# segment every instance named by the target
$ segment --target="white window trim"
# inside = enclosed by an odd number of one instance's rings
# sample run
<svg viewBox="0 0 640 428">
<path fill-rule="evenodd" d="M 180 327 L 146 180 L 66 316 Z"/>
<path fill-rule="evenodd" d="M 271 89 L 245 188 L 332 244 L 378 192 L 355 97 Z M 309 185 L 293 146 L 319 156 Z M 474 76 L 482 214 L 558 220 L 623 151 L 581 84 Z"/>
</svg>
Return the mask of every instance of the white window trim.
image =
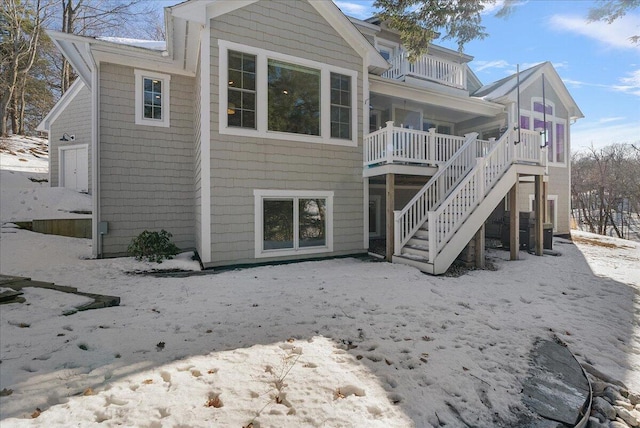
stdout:
<svg viewBox="0 0 640 428">
<path fill-rule="evenodd" d="M 85 159 L 88 168 L 88 160 L 89 144 L 69 144 L 71 145 L 58 146 L 58 187 L 65 187 L 64 176 L 65 165 L 64 156 L 64 152 L 68 150 L 74 150 L 82 148 L 86 149 L 87 159 Z M 88 188 L 84 189 L 76 189 L 82 191 L 88 191 Z M 87 182 L 89 178 L 87 170 Z"/>
<path fill-rule="evenodd" d="M 333 203 L 334 191 L 301 191 L 285 190 L 255 189 L 254 194 L 255 258 L 275 257 L 284 256 L 325 253 L 333 251 Z M 319 198 L 326 199 L 326 220 L 327 224 L 326 231 L 326 241 L 324 246 L 286 249 L 263 250 L 263 202 L 265 198 Z M 294 215 L 297 210 L 295 202 L 294 204 Z M 296 240 L 297 233 L 294 233 L 294 243 Z"/>
<path fill-rule="evenodd" d="M 558 195 L 547 195 L 547 201 L 554 201 L 554 206 L 555 206 L 553 218 L 553 233 L 557 232 L 558 218 Z M 529 194 L 529 209 L 530 211 L 534 211 L 534 206 L 533 206 L 535 199 L 535 195 L 533 194 Z"/>
<path fill-rule="evenodd" d="M 394 42 L 376 37 L 375 40 L 375 48 L 379 53 L 381 49 L 390 51 L 391 55 L 390 56 L 390 60 L 394 60 L 392 59 L 399 54 L 400 47 L 399 43 Z"/>
<path fill-rule="evenodd" d="M 358 84 L 358 72 L 289 55 L 223 40 L 218 40 L 219 52 L 219 134 L 302 142 L 358 147 L 358 106 L 357 102 Z M 320 84 L 320 135 L 317 136 L 268 130 L 268 98 L 266 93 L 268 89 L 268 59 L 278 60 L 319 70 L 321 75 Z M 256 129 L 251 129 L 228 126 L 227 119 L 228 91 L 228 50 L 256 55 Z M 330 74 L 333 72 L 351 77 L 351 139 L 331 138 L 330 115 L 331 110 L 330 97 Z"/>
<path fill-rule="evenodd" d="M 135 125 L 142 125 L 164 127 L 170 127 L 170 85 L 171 75 L 159 73 L 145 70 L 134 69 L 135 81 Z M 144 118 L 144 103 L 143 90 L 144 90 L 143 79 L 145 78 L 157 79 L 162 81 L 162 119 L 156 119 Z"/>
<path fill-rule="evenodd" d="M 564 148 L 565 158 L 563 162 L 555 162 L 556 152 L 553 153 L 553 161 L 547 161 L 548 165 L 559 167 L 566 167 L 569 155 L 568 152 L 568 128 L 566 119 L 556 116 L 556 103 L 547 99 L 545 103 L 553 108 L 553 114 L 546 114 L 546 120 L 552 123 L 551 131 L 553 134 L 554 144 L 557 144 L 556 123 L 564 124 L 565 128 L 564 143 Z M 520 115 L 528 115 L 530 119 L 530 126 L 534 127 L 534 119 L 543 120 L 545 115 L 541 112 L 534 111 L 534 103 L 538 102 L 544 105 L 542 97 L 531 97 L 531 111 L 522 110 Z M 520 123 L 520 118 L 518 118 L 518 123 Z"/>
</svg>

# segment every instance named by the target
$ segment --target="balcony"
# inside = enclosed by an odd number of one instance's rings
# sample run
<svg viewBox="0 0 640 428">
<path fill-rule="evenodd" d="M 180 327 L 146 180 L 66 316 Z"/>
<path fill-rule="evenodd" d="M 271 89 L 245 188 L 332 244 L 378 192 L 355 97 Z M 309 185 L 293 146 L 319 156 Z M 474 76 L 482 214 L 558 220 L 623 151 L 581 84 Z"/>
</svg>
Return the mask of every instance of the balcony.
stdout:
<svg viewBox="0 0 640 428">
<path fill-rule="evenodd" d="M 365 136 L 363 143 L 363 156 L 364 176 L 369 177 L 384 174 L 393 170 L 388 167 L 393 166 L 395 171 L 418 175 L 433 175 L 439 167 L 449 161 L 471 136 L 476 140 L 474 159 L 483 157 L 490 152 L 495 144 L 495 139 L 483 140 L 475 139 L 475 133 L 462 137 L 436 133 L 433 128 L 428 131 L 417 130 L 394 126 L 394 122 L 388 121 L 386 127 Z M 546 166 L 545 155 L 540 148 L 540 137 L 538 132 L 522 130 L 520 136 L 521 142 L 505 147 L 512 147 L 514 162 L 538 166 Z M 514 133 L 510 137 L 514 142 L 518 134 Z"/>
<path fill-rule="evenodd" d="M 399 54 L 389 60 L 391 68 L 381 75 L 383 77 L 396 80 L 403 80 L 407 77 L 411 77 L 434 82 L 453 88 L 467 90 L 467 70 L 464 64 L 460 64 L 427 54 L 421 56 L 414 62 L 409 62 L 407 52 L 401 51 Z"/>
</svg>

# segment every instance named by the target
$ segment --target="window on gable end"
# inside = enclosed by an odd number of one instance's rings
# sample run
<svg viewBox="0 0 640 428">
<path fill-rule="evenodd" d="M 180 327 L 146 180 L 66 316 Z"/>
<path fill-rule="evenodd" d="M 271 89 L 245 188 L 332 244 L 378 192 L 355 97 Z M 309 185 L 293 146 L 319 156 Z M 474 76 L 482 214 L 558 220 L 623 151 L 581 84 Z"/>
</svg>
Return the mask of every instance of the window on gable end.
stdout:
<svg viewBox="0 0 640 428">
<path fill-rule="evenodd" d="M 169 99 L 170 89 L 170 75 L 163 74 L 141 70 L 135 70 L 135 124 L 140 125 L 170 127 L 170 103 Z"/>
</svg>

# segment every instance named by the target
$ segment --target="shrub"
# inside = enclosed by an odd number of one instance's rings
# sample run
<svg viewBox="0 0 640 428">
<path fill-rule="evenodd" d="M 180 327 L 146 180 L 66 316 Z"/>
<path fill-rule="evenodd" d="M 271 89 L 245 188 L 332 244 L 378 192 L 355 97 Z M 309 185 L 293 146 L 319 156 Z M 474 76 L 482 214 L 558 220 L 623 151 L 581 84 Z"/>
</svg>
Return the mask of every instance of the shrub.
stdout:
<svg viewBox="0 0 640 428">
<path fill-rule="evenodd" d="M 146 230 L 133 239 L 127 250 L 130 255 L 134 256 L 137 260 L 141 260 L 145 259 L 151 262 L 161 263 L 165 259 L 171 259 L 178 253 L 179 249 L 171 240 L 172 234 L 163 229 L 159 232 L 155 231 L 153 232 Z"/>
</svg>

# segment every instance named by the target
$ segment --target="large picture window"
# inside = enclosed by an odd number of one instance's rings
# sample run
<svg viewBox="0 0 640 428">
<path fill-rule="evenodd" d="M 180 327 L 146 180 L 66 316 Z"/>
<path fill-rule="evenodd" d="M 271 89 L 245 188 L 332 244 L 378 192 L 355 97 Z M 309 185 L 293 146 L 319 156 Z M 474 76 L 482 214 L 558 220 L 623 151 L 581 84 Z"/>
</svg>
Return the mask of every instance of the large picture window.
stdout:
<svg viewBox="0 0 640 428">
<path fill-rule="evenodd" d="M 357 146 L 357 71 L 223 40 L 219 40 L 219 83 L 222 88 L 227 87 L 219 95 L 219 132 L 223 134 L 304 142 Z"/>
<path fill-rule="evenodd" d="M 263 257 L 305 253 L 315 253 L 332 251 L 332 214 L 333 192 L 317 192 L 262 190 L 254 190 L 256 209 L 256 257 Z"/>
<path fill-rule="evenodd" d="M 268 130 L 311 135 L 320 135 L 320 71 L 280 61 L 268 59 Z"/>
</svg>

